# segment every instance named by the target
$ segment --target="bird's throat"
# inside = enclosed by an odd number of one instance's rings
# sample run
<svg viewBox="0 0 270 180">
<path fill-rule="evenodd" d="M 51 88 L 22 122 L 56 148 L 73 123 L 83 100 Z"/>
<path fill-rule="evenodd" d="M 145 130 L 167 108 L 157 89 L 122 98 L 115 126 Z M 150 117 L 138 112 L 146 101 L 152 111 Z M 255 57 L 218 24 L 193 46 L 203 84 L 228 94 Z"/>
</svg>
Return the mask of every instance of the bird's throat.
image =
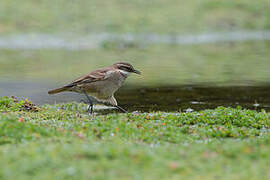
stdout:
<svg viewBox="0 0 270 180">
<path fill-rule="evenodd" d="M 124 71 L 123 70 L 119 70 L 120 74 L 125 78 L 127 78 L 129 76 L 130 72 Z"/>
</svg>

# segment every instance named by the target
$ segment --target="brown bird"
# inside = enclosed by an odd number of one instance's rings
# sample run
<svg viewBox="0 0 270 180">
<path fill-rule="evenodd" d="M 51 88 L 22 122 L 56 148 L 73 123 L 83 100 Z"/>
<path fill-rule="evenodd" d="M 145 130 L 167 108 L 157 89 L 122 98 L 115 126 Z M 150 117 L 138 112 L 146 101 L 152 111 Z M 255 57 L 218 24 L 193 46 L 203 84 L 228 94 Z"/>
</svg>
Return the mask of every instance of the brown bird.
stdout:
<svg viewBox="0 0 270 180">
<path fill-rule="evenodd" d="M 141 72 L 133 68 L 132 64 L 125 62 L 119 62 L 107 67 L 103 68 L 93 71 L 86 75 L 80 77 L 69 84 L 59 88 L 52 90 L 48 91 L 48 94 L 54 94 L 66 91 L 76 92 L 79 93 L 83 93 L 87 98 L 89 105 L 88 112 L 91 107 L 90 113 L 93 114 L 93 103 L 88 95 L 93 97 L 99 102 L 112 105 L 125 112 L 127 112 L 124 109 L 117 105 L 117 102 L 114 96 L 114 94 L 122 85 L 127 77 L 132 73 L 141 74 Z"/>
</svg>

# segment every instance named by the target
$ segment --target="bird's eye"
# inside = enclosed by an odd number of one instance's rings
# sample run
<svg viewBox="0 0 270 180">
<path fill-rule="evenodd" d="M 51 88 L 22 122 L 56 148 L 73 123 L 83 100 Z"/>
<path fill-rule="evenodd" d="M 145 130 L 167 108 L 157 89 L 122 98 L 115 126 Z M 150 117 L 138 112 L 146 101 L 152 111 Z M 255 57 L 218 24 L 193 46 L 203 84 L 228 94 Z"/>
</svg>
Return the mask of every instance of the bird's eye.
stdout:
<svg viewBox="0 0 270 180">
<path fill-rule="evenodd" d="M 123 71 L 131 72 L 132 71 L 131 68 L 124 66 L 123 66 L 119 69 L 125 70 Z"/>
</svg>

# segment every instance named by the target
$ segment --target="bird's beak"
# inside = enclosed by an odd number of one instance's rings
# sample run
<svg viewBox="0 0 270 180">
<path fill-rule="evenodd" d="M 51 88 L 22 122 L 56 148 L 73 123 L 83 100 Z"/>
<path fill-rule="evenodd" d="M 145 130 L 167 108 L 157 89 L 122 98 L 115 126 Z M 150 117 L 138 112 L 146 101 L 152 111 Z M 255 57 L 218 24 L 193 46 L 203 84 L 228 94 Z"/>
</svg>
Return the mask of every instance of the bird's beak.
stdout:
<svg viewBox="0 0 270 180">
<path fill-rule="evenodd" d="M 141 72 L 139 70 L 135 70 L 132 72 L 140 75 L 141 75 Z"/>
</svg>

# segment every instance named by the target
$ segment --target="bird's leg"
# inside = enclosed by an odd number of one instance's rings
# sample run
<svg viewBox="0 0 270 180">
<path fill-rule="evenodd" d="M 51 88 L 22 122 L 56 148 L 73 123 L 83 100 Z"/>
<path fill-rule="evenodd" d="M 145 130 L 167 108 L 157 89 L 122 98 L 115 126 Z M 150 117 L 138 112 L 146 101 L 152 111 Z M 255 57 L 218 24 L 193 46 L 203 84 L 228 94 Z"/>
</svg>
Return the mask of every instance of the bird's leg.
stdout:
<svg viewBox="0 0 270 180">
<path fill-rule="evenodd" d="M 116 107 L 120 110 L 125 113 L 128 113 L 128 111 L 127 111 L 121 107 L 117 105 L 114 106 Z"/>
<path fill-rule="evenodd" d="M 87 98 L 89 105 L 88 110 L 87 108 L 88 113 L 90 109 L 90 114 L 93 114 L 93 102 L 92 101 L 85 91 L 83 91 L 83 92 Z"/>
</svg>

